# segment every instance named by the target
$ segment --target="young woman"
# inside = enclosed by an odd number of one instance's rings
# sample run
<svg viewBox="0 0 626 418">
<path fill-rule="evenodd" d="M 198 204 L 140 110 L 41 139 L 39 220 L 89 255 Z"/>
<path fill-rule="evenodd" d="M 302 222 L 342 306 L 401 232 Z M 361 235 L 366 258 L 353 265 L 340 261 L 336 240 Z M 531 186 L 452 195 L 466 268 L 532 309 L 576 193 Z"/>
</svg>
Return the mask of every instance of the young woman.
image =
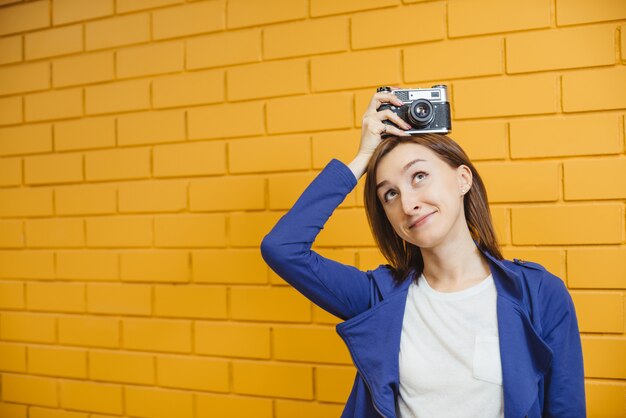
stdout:
<svg viewBox="0 0 626 418">
<path fill-rule="evenodd" d="M 360 148 L 355 159 L 348 166 L 333 158 L 309 185 L 293 206 L 263 239 L 260 252 L 270 268 L 318 306 L 344 320 L 335 327 L 349 349 L 358 373 L 341 417 L 508 418 L 586 418 L 582 349 L 576 314 L 570 294 L 562 280 L 537 263 L 515 259 L 511 262 L 502 257 L 493 227 L 484 183 L 463 150 L 449 137 L 439 134 L 410 135 L 382 121 L 388 120 L 405 129 L 411 128 L 392 112 L 376 110 L 384 102 L 401 104 L 392 93 L 375 93 L 364 116 Z M 363 202 L 376 244 L 389 263 L 366 272 L 321 256 L 310 248 L 329 217 L 367 171 Z"/>
</svg>

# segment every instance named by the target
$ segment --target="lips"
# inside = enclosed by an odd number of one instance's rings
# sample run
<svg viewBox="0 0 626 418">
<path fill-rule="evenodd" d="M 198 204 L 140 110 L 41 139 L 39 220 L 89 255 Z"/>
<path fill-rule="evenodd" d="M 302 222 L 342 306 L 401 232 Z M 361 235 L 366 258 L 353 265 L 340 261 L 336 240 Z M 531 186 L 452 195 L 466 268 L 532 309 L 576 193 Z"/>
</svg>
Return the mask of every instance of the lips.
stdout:
<svg viewBox="0 0 626 418">
<path fill-rule="evenodd" d="M 432 212 L 419 218 L 414 222 L 411 225 L 410 223 L 409 229 L 413 228 L 414 227 L 419 223 L 428 217 L 435 213 L 436 212 Z"/>
</svg>

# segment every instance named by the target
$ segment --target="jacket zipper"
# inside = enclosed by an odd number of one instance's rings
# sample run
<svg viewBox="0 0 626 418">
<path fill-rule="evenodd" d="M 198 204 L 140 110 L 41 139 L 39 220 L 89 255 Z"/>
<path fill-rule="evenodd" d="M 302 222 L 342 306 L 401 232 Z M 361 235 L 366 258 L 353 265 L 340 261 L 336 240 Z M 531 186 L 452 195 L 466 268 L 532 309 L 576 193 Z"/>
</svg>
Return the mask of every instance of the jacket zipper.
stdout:
<svg viewBox="0 0 626 418">
<path fill-rule="evenodd" d="M 368 388 L 368 390 L 372 399 L 372 404 L 374 408 L 383 418 L 387 418 L 387 416 L 385 415 L 379 410 L 374 401 L 374 397 L 369 384 L 363 375 L 360 373 L 363 380 Z"/>
</svg>

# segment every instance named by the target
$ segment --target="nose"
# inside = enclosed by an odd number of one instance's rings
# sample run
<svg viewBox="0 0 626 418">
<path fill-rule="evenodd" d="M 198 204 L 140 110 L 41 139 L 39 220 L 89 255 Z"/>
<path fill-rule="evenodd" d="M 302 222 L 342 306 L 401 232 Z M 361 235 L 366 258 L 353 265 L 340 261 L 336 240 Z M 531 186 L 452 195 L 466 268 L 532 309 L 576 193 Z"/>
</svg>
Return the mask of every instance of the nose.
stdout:
<svg viewBox="0 0 626 418">
<path fill-rule="evenodd" d="M 413 215 L 416 210 L 420 206 L 418 202 L 419 201 L 415 192 L 410 190 L 403 192 L 401 196 L 401 200 L 404 213 L 408 215 Z"/>
</svg>

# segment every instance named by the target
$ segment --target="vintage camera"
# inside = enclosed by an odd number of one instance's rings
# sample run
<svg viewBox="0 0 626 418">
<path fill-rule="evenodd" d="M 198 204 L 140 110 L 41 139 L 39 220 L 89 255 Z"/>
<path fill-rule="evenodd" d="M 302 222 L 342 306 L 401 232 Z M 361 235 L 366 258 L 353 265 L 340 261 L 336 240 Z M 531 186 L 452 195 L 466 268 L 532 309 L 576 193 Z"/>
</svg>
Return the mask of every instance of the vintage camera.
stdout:
<svg viewBox="0 0 626 418">
<path fill-rule="evenodd" d="M 408 130 L 400 129 L 412 135 L 416 135 L 426 133 L 441 133 L 445 134 L 451 132 L 451 119 L 450 106 L 447 97 L 447 85 L 435 85 L 430 88 L 401 89 L 393 90 L 387 86 L 377 88 L 377 92 L 393 92 L 394 95 L 404 102 L 403 106 L 399 106 L 389 103 L 384 103 L 378 108 L 378 112 L 388 109 L 395 113 L 403 120 L 413 127 Z M 383 123 L 398 127 L 394 123 L 388 120 L 383 120 Z M 390 136 L 391 135 L 387 134 L 382 137 Z"/>
</svg>

